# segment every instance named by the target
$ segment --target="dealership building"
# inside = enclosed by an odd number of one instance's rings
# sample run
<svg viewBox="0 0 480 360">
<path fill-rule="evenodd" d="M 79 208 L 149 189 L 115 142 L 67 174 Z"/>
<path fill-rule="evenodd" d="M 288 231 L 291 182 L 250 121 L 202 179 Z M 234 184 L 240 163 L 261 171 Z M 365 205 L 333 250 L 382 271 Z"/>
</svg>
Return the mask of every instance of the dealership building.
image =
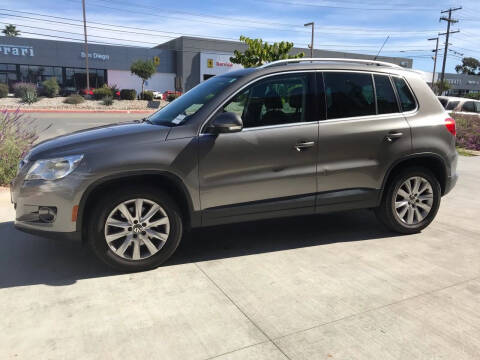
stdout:
<svg viewBox="0 0 480 360">
<path fill-rule="evenodd" d="M 115 85 L 121 89 L 141 89 L 141 82 L 139 78 L 131 74 L 129 69 L 133 61 L 140 59 L 154 61 L 157 72 L 146 82 L 146 89 L 162 91 L 171 90 L 187 91 L 199 83 L 213 76 L 240 68 L 240 65 L 232 64 L 230 60 L 234 50 L 244 50 L 247 46 L 241 42 L 182 36 L 152 48 L 104 45 L 89 43 L 88 49 L 90 87 L 99 87 L 104 84 Z M 85 53 L 83 43 L 15 37 L 2 37 L 0 39 L 0 82 L 11 84 L 22 81 L 26 82 L 39 83 L 54 76 L 62 88 L 81 90 L 86 87 Z M 315 50 L 314 57 L 372 59 L 371 55 Z M 394 57 L 378 57 L 378 60 L 392 62 L 407 68 L 412 68 L 412 59 Z M 294 48 L 292 54 L 303 52 L 309 55 L 310 49 Z"/>
</svg>

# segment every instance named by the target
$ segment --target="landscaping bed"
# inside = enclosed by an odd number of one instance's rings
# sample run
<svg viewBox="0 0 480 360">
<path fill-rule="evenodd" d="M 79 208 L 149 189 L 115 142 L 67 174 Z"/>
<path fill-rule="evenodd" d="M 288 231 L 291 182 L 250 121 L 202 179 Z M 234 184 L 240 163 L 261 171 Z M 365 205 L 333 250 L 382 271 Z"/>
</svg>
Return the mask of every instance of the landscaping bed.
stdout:
<svg viewBox="0 0 480 360">
<path fill-rule="evenodd" d="M 28 110 L 42 109 L 61 110 L 151 110 L 155 110 L 165 106 L 168 102 L 161 100 L 155 100 L 151 101 L 143 100 L 114 100 L 112 105 L 104 105 L 102 100 L 86 100 L 82 103 L 78 104 L 70 104 L 64 103 L 65 97 L 41 98 L 32 104 L 24 103 L 21 98 L 7 97 L 5 98 L 0 98 L 0 109 L 19 109 L 17 108 Z"/>
</svg>

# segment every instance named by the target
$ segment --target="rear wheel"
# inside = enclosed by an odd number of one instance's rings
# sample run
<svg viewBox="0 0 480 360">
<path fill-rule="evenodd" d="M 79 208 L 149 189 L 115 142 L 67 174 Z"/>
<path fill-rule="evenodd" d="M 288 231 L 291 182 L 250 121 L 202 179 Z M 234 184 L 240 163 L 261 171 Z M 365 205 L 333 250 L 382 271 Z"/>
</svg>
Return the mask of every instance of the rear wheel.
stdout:
<svg viewBox="0 0 480 360">
<path fill-rule="evenodd" d="M 441 188 L 439 183 L 435 176 L 429 171 L 423 168 L 408 168 L 393 176 L 386 189 L 380 206 L 375 211 L 379 220 L 391 230 L 406 234 L 417 233 L 429 225 L 435 217 L 439 207 L 441 198 Z"/>
<path fill-rule="evenodd" d="M 179 209 L 169 196 L 157 190 L 148 188 L 137 189 L 132 187 L 119 191 L 115 191 L 99 200 L 89 218 L 89 226 L 88 230 L 89 242 L 95 254 L 104 262 L 119 271 L 139 271 L 151 269 L 159 266 L 171 256 L 180 242 L 182 235 L 182 223 Z"/>
</svg>

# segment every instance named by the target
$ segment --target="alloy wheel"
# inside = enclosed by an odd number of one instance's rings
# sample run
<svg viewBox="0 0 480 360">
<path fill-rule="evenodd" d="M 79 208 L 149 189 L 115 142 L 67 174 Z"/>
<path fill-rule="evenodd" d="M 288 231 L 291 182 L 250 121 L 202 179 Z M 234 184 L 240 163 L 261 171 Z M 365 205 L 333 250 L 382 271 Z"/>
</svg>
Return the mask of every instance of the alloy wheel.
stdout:
<svg viewBox="0 0 480 360">
<path fill-rule="evenodd" d="M 404 223 L 411 226 L 417 225 L 423 221 L 428 215 L 432 209 L 434 196 L 431 184 L 427 179 L 419 176 L 407 178 L 397 190 L 394 196 L 394 207 L 396 216 Z"/>
<path fill-rule="evenodd" d="M 110 213 L 105 222 L 105 239 L 110 249 L 119 257 L 130 260 L 142 260 L 150 257 L 158 253 L 165 244 L 168 238 L 170 230 L 170 221 L 166 212 L 161 206 L 153 201 L 146 199 L 132 199 L 123 202 L 114 208 Z"/>
</svg>

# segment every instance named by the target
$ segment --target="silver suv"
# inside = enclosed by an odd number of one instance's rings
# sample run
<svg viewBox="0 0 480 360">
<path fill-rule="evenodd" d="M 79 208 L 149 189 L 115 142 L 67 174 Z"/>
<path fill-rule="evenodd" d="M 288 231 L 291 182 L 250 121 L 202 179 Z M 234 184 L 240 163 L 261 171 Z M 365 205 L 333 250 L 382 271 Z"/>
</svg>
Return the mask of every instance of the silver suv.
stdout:
<svg viewBox="0 0 480 360">
<path fill-rule="evenodd" d="M 373 208 L 382 223 L 394 231 L 407 234 L 420 231 L 431 223 L 439 208 L 441 197 L 450 191 L 456 182 L 455 124 L 422 78 L 414 72 L 383 62 L 347 59 L 303 59 L 274 62 L 260 67 L 232 72 L 205 81 L 154 114 L 140 121 L 96 128 L 52 139 L 35 146 L 21 163 L 18 175 L 12 184 L 12 199 L 16 209 L 16 227 L 21 230 L 47 236 L 77 237 L 89 243 L 96 255 L 106 263 L 121 271 L 136 271 L 157 267 L 174 253 L 187 228 L 279 217 L 305 215 L 360 208 Z"/>
</svg>

